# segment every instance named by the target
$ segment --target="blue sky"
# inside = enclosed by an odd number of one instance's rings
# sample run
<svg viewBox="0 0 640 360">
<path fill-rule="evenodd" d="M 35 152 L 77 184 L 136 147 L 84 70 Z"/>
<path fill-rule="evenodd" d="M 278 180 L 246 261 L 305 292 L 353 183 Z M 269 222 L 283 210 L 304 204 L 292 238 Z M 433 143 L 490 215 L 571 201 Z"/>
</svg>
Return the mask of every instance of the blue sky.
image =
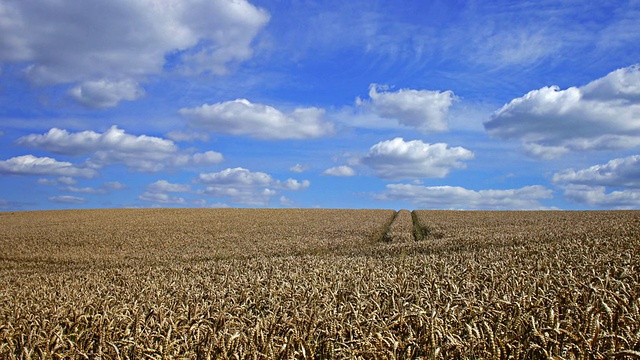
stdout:
<svg viewBox="0 0 640 360">
<path fill-rule="evenodd" d="M 132 207 L 282 207 L 442 209 L 640 209 L 640 1 L 346 1 L 108 0 L 80 1 L 0 0 L 0 207 L 1 211 L 48 209 Z"/>
</svg>

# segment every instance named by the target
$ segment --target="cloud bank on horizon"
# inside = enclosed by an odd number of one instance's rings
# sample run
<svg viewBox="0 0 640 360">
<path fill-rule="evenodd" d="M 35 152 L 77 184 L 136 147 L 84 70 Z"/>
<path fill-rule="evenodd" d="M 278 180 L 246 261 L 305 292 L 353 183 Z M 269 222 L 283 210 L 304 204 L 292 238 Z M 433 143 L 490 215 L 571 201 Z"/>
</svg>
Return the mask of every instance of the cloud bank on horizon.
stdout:
<svg viewBox="0 0 640 360">
<path fill-rule="evenodd" d="M 556 2 L 406 1 L 400 8 L 395 2 L 329 1 L 318 3 L 260 0 L 235 0 L 43 2 L 32 0 L 0 0 L 0 210 L 124 207 L 312 207 L 466 209 L 640 209 L 640 27 L 640 1 Z"/>
</svg>

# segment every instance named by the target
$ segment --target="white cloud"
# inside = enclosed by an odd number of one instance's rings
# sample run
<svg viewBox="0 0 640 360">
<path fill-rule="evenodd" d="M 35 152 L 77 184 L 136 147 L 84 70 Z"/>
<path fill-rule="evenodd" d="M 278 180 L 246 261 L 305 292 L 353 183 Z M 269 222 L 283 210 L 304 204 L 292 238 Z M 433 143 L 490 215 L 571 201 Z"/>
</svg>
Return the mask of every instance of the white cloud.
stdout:
<svg viewBox="0 0 640 360">
<path fill-rule="evenodd" d="M 84 198 L 80 197 L 64 195 L 65 196 L 59 196 L 49 197 L 48 200 L 52 202 L 67 204 L 81 204 L 85 203 L 86 200 Z"/>
<path fill-rule="evenodd" d="M 176 192 L 189 192 L 191 189 L 190 185 L 186 184 L 174 184 L 169 182 L 165 180 L 159 180 L 147 186 L 148 191 L 153 193 Z"/>
<path fill-rule="evenodd" d="M 615 187 L 636 188 L 640 188 L 640 155 L 635 155 L 624 158 L 619 158 L 611 160 L 606 164 L 595 165 L 588 168 L 576 171 L 573 169 L 568 169 L 558 173 L 553 176 L 553 181 L 557 183 L 560 182 L 579 185 L 602 186 Z"/>
<path fill-rule="evenodd" d="M 53 128 L 44 134 L 31 134 L 18 139 L 17 144 L 33 148 L 44 149 L 53 153 L 74 156 L 90 155 L 88 162 L 93 167 L 100 168 L 107 165 L 121 163 L 135 171 L 146 172 L 160 171 L 168 167 L 214 164 L 224 160 L 221 154 L 213 151 L 191 154 L 180 152 L 179 148 L 170 140 L 144 135 L 136 136 L 128 134 L 117 126 L 113 126 L 103 133 L 88 131 L 73 133 L 61 129 Z"/>
<path fill-rule="evenodd" d="M 544 207 L 539 201 L 543 199 L 548 199 L 552 197 L 552 191 L 542 186 L 529 186 L 518 189 L 494 190 L 472 190 L 461 187 L 443 186 L 436 186 L 432 187 L 407 184 L 389 184 L 386 191 L 375 196 L 379 200 L 407 201 L 422 208 L 433 209 L 489 209 L 493 210 L 504 209 L 543 209 Z"/>
<path fill-rule="evenodd" d="M 152 202 L 162 204 L 186 204 L 185 198 L 171 196 L 165 193 L 146 192 L 141 195 L 137 198 L 140 200 Z"/>
<path fill-rule="evenodd" d="M 17 175 L 62 176 L 92 178 L 98 175 L 96 171 L 92 169 L 76 167 L 71 163 L 58 161 L 52 158 L 46 157 L 36 157 L 32 155 L 16 156 L 8 160 L 0 161 L 0 173 L 5 174 Z"/>
<path fill-rule="evenodd" d="M 474 153 L 462 147 L 450 147 L 444 143 L 428 144 L 419 140 L 405 141 L 401 138 L 379 142 L 372 146 L 362 162 L 372 168 L 378 177 L 395 180 L 433 177 L 440 178 L 445 177 L 452 168 L 463 168 L 467 165 L 459 161 L 473 159 Z"/>
<path fill-rule="evenodd" d="M 34 0 L 0 2 L 0 62 L 15 62 L 25 65 L 26 73 L 31 80 L 37 83 L 66 83 L 111 77 L 134 78 L 162 72 L 165 65 L 190 73 L 210 72 L 214 74 L 222 74 L 228 71 L 228 66 L 248 59 L 252 54 L 251 44 L 256 35 L 269 19 L 269 14 L 245 1 L 210 0 L 162 1 L 134 0 L 124 1 L 96 0 L 89 2 L 45 2 Z"/>
<path fill-rule="evenodd" d="M 605 208 L 623 209 L 640 207 L 640 154 L 627 157 L 614 159 L 605 164 L 599 164 L 580 170 L 568 169 L 555 174 L 552 179 L 556 183 L 561 183 L 564 190 L 564 197 L 568 200 L 576 203 Z M 607 192 L 607 187 L 618 188 L 623 188 L 623 190 Z"/>
<path fill-rule="evenodd" d="M 276 184 L 277 187 L 287 190 L 293 190 L 295 191 L 305 189 L 309 187 L 310 185 L 310 181 L 306 180 L 304 180 L 301 182 L 290 178 L 283 182 L 277 181 Z"/>
<path fill-rule="evenodd" d="M 172 153 L 178 151 L 177 147 L 172 141 L 164 139 L 142 135 L 137 137 L 133 135 L 127 134 L 121 129 L 114 125 L 102 134 L 91 131 L 85 131 L 74 133 L 70 133 L 66 130 L 53 128 L 43 135 L 37 134 L 32 134 L 22 137 L 17 140 L 18 145 L 42 149 L 58 154 L 73 156 L 78 156 L 85 155 L 99 151 L 111 151 L 115 149 L 121 152 L 134 153 L 154 152 L 159 153 Z"/>
<path fill-rule="evenodd" d="M 453 92 L 448 90 L 443 92 L 427 90 L 401 89 L 395 92 L 385 91 L 387 87 L 371 83 L 369 93 L 370 100 L 365 100 L 357 99 L 356 104 L 370 109 L 380 117 L 397 120 L 399 124 L 414 128 L 422 132 L 444 131 L 448 129 L 447 122 L 447 117 L 448 111 L 455 99 Z"/>
<path fill-rule="evenodd" d="M 327 169 L 322 173 L 326 175 L 327 175 L 343 177 L 350 177 L 356 175 L 356 173 L 354 169 L 348 166 L 344 165 L 340 166 L 332 167 L 328 169 Z"/>
<path fill-rule="evenodd" d="M 301 173 L 307 170 L 308 169 L 308 165 L 297 164 L 288 169 L 290 170 L 289 171 L 297 173 Z"/>
<path fill-rule="evenodd" d="M 605 186 L 570 185 L 564 188 L 564 197 L 570 201 L 581 204 L 586 204 L 595 207 L 599 207 L 617 209 L 635 209 L 640 208 L 640 189 L 633 189 L 618 191 L 614 191 L 607 193 Z"/>
<path fill-rule="evenodd" d="M 147 186 L 147 191 L 137 198 L 140 200 L 157 203 L 158 204 L 171 204 L 178 205 L 187 203 L 183 197 L 172 196 L 167 193 L 191 192 L 191 186 L 187 184 L 177 184 L 171 183 L 165 180 L 159 180 Z M 206 202 L 205 202 L 202 204 L 194 203 L 201 206 Z"/>
<path fill-rule="evenodd" d="M 494 113 L 489 121 L 485 122 L 485 128 L 491 136 L 507 139 L 517 139 L 523 142 L 526 153 L 543 158 L 553 158 L 570 151 L 627 149 L 640 146 L 640 64 L 614 71 L 603 77 L 581 87 L 572 87 L 561 91 L 558 86 L 546 87 L 532 91 L 524 96 L 513 100 Z"/>
<path fill-rule="evenodd" d="M 207 151 L 202 153 L 196 153 L 189 155 L 183 155 L 178 157 L 178 161 L 175 162 L 174 165 L 186 165 L 191 164 L 200 165 L 215 164 L 219 163 L 223 161 L 223 157 L 220 153 L 213 151 Z"/>
<path fill-rule="evenodd" d="M 114 81 L 103 79 L 95 81 L 87 81 L 70 89 L 69 94 L 77 101 L 86 106 L 94 108 L 107 108 L 117 106 L 119 102 L 123 100 L 132 101 L 142 97 L 145 93 L 138 83 L 130 79 Z"/>
<path fill-rule="evenodd" d="M 196 181 L 203 184 L 228 185 L 253 186 L 268 186 L 274 181 L 270 175 L 263 172 L 252 172 L 247 169 L 237 167 L 239 168 L 230 168 L 214 173 L 200 173 Z"/>
<path fill-rule="evenodd" d="M 204 105 L 194 108 L 183 108 L 178 112 L 187 118 L 191 126 L 215 132 L 246 136 L 262 139 L 301 139 L 321 137 L 333 133 L 334 127 L 332 123 L 323 120 L 324 110 L 315 107 L 305 108 L 298 108 L 286 115 L 272 106 L 252 103 L 244 98 L 236 100 Z"/>
<path fill-rule="evenodd" d="M 307 179 L 300 182 L 294 179 L 288 179 L 285 181 L 280 181 L 272 178 L 269 174 L 262 172 L 252 172 L 247 169 L 238 167 L 226 169 L 215 173 L 206 173 L 200 174 L 194 182 L 206 185 L 202 193 L 216 197 L 225 197 L 230 198 L 231 202 L 248 205 L 258 205 L 262 206 L 268 204 L 272 197 L 279 193 L 276 189 L 297 191 L 308 188 L 311 184 Z"/>
</svg>

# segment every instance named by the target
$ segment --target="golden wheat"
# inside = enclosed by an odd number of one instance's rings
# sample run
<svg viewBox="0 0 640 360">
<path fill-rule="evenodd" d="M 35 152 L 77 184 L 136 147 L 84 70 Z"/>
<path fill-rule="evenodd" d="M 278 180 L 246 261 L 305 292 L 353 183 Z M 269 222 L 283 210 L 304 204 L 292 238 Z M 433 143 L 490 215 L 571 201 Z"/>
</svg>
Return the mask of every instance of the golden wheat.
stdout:
<svg viewBox="0 0 640 360">
<path fill-rule="evenodd" d="M 165 209 L 0 213 L 0 358 L 101 358 L 105 359 L 222 358 L 474 358 L 523 359 L 538 358 L 591 359 L 604 358 L 633 359 L 640 355 L 640 212 L 482 212 L 414 211 L 414 216 L 424 236 L 423 241 L 379 242 L 395 212 L 378 210 L 169 210 Z"/>
<path fill-rule="evenodd" d="M 406 242 L 415 240 L 413 223 L 411 211 L 407 210 L 401 210 L 397 212 L 384 237 L 382 241 L 391 242 Z"/>
</svg>

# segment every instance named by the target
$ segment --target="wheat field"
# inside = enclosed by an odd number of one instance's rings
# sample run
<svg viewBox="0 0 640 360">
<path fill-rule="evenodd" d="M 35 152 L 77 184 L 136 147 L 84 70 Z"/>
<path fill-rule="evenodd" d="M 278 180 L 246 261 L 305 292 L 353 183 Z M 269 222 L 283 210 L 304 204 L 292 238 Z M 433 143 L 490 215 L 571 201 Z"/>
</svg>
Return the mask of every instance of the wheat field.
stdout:
<svg viewBox="0 0 640 360">
<path fill-rule="evenodd" d="M 307 358 L 422 359 L 640 359 L 640 211 L 542 212 L 428 211 L 293 209 L 121 209 L 0 213 L 0 358 L 5 359 L 247 359 Z"/>
</svg>

